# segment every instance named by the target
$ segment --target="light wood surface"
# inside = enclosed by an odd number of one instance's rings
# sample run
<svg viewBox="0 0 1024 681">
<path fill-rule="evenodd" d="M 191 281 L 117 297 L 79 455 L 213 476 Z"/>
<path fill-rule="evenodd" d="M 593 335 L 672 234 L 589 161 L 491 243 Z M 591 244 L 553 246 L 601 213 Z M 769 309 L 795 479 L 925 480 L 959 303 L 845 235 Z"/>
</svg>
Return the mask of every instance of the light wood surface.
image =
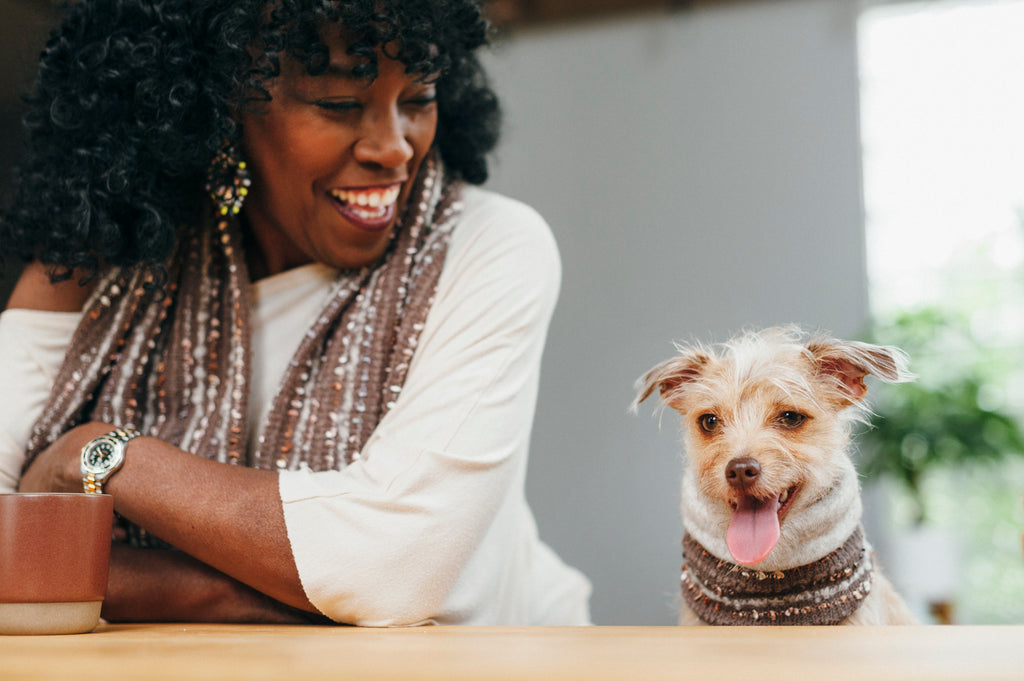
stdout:
<svg viewBox="0 0 1024 681">
<path fill-rule="evenodd" d="M 399 679 L 403 681 L 444 680 L 574 680 L 741 679 L 745 681 L 944 680 L 1024 681 L 1024 626 L 941 627 L 437 627 L 392 630 L 301 626 L 141 624 L 137 625 L 102 625 L 93 633 L 68 636 L 0 636 L 0 679 L 62 679 L 120 681 L 233 679 L 286 681 Z"/>
</svg>

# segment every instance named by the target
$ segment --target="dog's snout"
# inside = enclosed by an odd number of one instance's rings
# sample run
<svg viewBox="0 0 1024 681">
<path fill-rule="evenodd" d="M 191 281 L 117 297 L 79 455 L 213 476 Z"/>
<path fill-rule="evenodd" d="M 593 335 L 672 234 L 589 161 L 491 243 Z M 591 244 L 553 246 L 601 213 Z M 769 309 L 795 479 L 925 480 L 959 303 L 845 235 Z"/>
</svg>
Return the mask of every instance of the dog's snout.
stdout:
<svg viewBox="0 0 1024 681">
<path fill-rule="evenodd" d="M 730 461 L 726 467 L 726 480 L 730 486 L 739 490 L 745 490 L 755 484 L 761 473 L 761 466 L 755 459 L 748 457 L 738 457 Z"/>
</svg>

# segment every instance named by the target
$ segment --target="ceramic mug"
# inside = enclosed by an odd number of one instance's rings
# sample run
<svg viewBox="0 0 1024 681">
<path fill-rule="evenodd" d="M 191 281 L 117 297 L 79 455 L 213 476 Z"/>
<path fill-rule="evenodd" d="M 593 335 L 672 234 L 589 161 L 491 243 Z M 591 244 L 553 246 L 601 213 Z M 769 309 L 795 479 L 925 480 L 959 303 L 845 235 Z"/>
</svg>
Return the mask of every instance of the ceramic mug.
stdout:
<svg viewBox="0 0 1024 681">
<path fill-rule="evenodd" d="M 113 515 L 113 499 L 110 495 L 78 494 L 16 494 L 0 494 L 0 634 L 67 634 L 88 632 L 96 627 L 107 585 Z"/>
</svg>

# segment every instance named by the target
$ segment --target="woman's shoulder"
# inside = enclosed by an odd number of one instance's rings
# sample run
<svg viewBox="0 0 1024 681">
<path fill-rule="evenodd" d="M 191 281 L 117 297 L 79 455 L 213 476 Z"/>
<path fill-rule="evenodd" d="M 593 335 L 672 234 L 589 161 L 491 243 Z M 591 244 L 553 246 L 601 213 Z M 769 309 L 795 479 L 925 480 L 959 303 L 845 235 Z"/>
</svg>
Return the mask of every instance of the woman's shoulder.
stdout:
<svg viewBox="0 0 1024 681">
<path fill-rule="evenodd" d="M 451 248 L 457 251 L 470 249 L 476 252 L 494 250 L 514 257 L 518 254 L 551 262 L 557 267 L 560 263 L 556 241 L 546 220 L 535 209 L 519 200 L 477 186 L 466 186 L 463 195 L 464 207 L 463 214 L 453 233 Z"/>
<path fill-rule="evenodd" d="M 439 284 L 439 300 L 454 300 L 456 305 L 466 305 L 464 298 L 478 292 L 485 305 L 493 305 L 499 300 L 506 309 L 519 309 L 519 305 L 536 305 L 538 310 L 546 310 L 554 306 L 560 288 L 562 271 L 559 251 L 549 225 L 538 212 L 523 202 L 478 187 L 467 187 L 463 197 L 465 204 L 463 213 L 452 234 L 444 267 Z"/>
<path fill-rule="evenodd" d="M 92 283 L 83 285 L 78 278 L 74 276 L 59 282 L 50 281 L 50 267 L 38 262 L 31 262 L 23 269 L 7 302 L 7 309 L 20 309 L 50 312 L 80 312 L 92 291 Z"/>
<path fill-rule="evenodd" d="M 467 185 L 463 190 L 464 213 L 463 218 L 465 222 L 480 223 L 526 224 L 540 231 L 550 232 L 547 222 L 534 208 L 521 201 L 479 186 Z"/>
</svg>

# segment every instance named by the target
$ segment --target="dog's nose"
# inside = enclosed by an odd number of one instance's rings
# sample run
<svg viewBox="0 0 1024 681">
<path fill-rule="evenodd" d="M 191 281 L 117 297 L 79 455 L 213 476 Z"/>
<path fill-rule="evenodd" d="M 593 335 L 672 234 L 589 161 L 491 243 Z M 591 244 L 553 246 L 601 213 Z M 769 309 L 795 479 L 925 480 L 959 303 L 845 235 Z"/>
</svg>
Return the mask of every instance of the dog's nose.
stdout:
<svg viewBox="0 0 1024 681">
<path fill-rule="evenodd" d="M 729 485 L 734 488 L 741 490 L 745 490 L 752 486 L 757 480 L 761 472 L 760 464 L 754 459 L 749 457 L 739 457 L 732 460 L 727 464 L 726 471 L 726 478 Z"/>
</svg>

